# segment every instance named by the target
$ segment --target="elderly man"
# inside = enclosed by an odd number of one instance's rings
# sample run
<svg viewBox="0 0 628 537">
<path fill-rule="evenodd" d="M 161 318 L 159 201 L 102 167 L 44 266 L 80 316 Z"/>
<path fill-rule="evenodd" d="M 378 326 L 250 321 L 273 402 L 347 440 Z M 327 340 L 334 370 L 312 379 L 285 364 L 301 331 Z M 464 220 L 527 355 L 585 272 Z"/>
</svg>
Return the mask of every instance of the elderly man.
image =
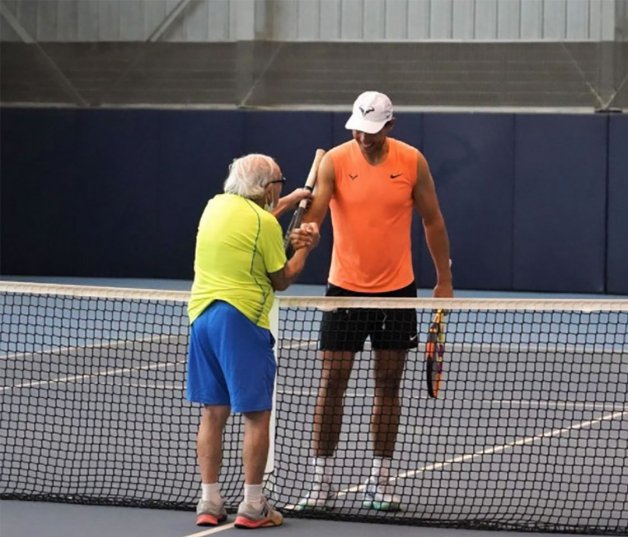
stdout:
<svg viewBox="0 0 628 537">
<path fill-rule="evenodd" d="M 304 224 L 290 235 L 295 254 L 288 261 L 285 255 L 281 228 L 276 215 L 310 195 L 306 189 L 298 189 L 284 198 L 279 198 L 284 181 L 279 166 L 270 156 L 251 154 L 233 161 L 222 193 L 209 200 L 199 223 L 194 264 L 195 274 L 188 308 L 191 326 L 187 379 L 187 398 L 203 406 L 197 441 L 197 452 L 202 482 L 202 496 L 197 505 L 197 525 L 215 526 L 227 519 L 218 479 L 222 454 L 222 436 L 224 427 L 231 412 L 242 413 L 244 418 L 243 460 L 245 477 L 244 496 L 235 520 L 235 526 L 249 529 L 281 525 L 284 517 L 267 502 L 261 491 L 269 447 L 269 429 L 276 364 L 273 349 L 274 339 L 270 331 L 269 314 L 274 298 L 274 291 L 287 289 L 302 271 L 308 254 L 318 243 L 320 237 L 317 224 Z"/>
</svg>

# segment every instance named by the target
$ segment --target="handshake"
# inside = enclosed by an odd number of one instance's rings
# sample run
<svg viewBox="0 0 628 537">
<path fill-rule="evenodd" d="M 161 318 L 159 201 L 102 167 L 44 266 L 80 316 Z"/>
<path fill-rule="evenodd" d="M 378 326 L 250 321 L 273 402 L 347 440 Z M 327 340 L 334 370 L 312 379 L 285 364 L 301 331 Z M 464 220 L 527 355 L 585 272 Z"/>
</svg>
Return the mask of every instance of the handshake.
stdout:
<svg viewBox="0 0 628 537">
<path fill-rule="evenodd" d="M 296 251 L 302 248 L 306 248 L 310 251 L 318 245 L 320 238 L 320 233 L 318 225 L 313 222 L 308 223 L 302 223 L 299 227 L 292 229 L 289 235 L 289 239 L 290 245 L 294 251 Z"/>
</svg>

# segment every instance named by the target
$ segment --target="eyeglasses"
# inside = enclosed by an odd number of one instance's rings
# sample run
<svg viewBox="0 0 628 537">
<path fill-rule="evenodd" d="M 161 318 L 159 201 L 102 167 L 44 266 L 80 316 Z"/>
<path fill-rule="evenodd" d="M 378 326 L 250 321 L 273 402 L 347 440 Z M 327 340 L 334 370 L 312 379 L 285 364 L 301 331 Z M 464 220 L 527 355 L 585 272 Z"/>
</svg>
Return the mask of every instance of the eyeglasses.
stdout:
<svg viewBox="0 0 628 537">
<path fill-rule="evenodd" d="M 266 184 L 268 185 L 277 183 L 281 183 L 283 186 L 286 182 L 286 181 L 285 177 L 281 177 L 280 179 L 270 181 Z"/>
</svg>

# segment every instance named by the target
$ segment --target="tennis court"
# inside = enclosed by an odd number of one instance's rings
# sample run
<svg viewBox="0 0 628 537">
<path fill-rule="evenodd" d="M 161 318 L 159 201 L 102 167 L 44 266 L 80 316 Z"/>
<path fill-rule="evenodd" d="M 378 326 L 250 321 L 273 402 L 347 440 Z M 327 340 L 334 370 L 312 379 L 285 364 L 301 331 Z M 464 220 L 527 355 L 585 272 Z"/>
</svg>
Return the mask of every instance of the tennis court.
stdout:
<svg viewBox="0 0 628 537">
<path fill-rule="evenodd" d="M 489 531 L 628 535 L 628 300 L 593 292 L 626 293 L 626 140 L 628 99 L 626 0 L 546 1 L 276 1 L 22 2 L 0 0 L 2 95 L 2 181 L 0 281 L 45 281 L 62 287 L 0 289 L 0 536 L 187 537 L 236 534 L 231 523 L 205 531 L 194 525 L 194 505 L 201 490 L 194 448 L 199 410 L 184 400 L 188 329 L 185 308 L 189 281 L 10 277 L 5 274 L 137 275 L 166 278 L 190 277 L 194 233 L 203 204 L 221 188 L 221 177 L 207 177 L 244 152 L 263 152 L 276 157 L 292 188 L 300 186 L 314 147 L 331 147 L 349 135 L 342 127 L 355 95 L 372 88 L 392 95 L 400 119 L 394 135 L 425 151 L 438 186 L 456 261 L 456 288 L 575 290 L 591 293 L 583 297 L 455 291 L 462 302 L 447 315 L 443 386 L 437 400 L 427 396 L 424 346 L 436 303 L 417 302 L 419 348 L 408 359 L 401 386 L 402 412 L 391 480 L 404 505 L 399 513 L 379 513 L 362 508 L 361 495 L 371 460 L 370 419 L 374 388 L 370 345 L 358 356 L 345 397 L 342 430 L 333 472 L 339 495 L 332 511 L 300 513 L 292 509 L 308 487 L 315 404 L 321 371 L 316 341 L 322 314 L 332 303 L 317 303 L 323 288 L 293 286 L 276 316 L 279 375 L 276 388 L 275 438 L 266 480 L 268 493 L 287 518 L 277 535 L 322 536 L 473 537 Z M 231 517 L 242 495 L 241 422 L 233 416 L 226 431 L 222 484 Z M 418 284 L 429 287 L 431 263 L 420 231 L 413 230 Z M 329 242 L 308 263 L 303 281 L 323 282 L 329 268 Z M 74 284 L 118 289 L 68 289 Z"/>
<path fill-rule="evenodd" d="M 464 299 L 448 313 L 444 387 L 438 399 L 430 399 L 425 388 L 423 349 L 427 331 L 419 329 L 421 344 L 409 357 L 402 385 L 402 414 L 392 481 L 404 502 L 403 512 L 380 514 L 361 508 L 362 484 L 368 475 L 370 458 L 369 425 L 373 394 L 368 345 L 357 360 L 345 400 L 345 414 L 334 475 L 340 492 L 334 511 L 304 514 L 331 525 L 341 520 L 412 524 L 468 528 L 609 533 L 625 533 L 628 526 L 628 466 L 624 463 L 628 439 L 628 349 L 626 301 L 601 299 L 593 309 L 588 303 L 523 299 L 516 304 L 492 297 L 480 304 Z M 0 401 L 3 409 L 0 427 L 6 440 L 3 450 L 2 497 L 174 509 L 144 513 L 185 521 L 181 535 L 196 534 L 191 512 L 198 495 L 194 446 L 198 411 L 183 399 L 187 337 L 184 292 L 60 288 L 54 290 L 31 288 L 27 293 L 3 292 Z M 266 484 L 274 501 L 288 517 L 287 524 L 321 529 L 293 517 L 305 515 L 290 510 L 307 488 L 313 413 L 319 375 L 315 345 L 322 308 L 334 306 L 321 297 L 281 297 L 277 353 L 279 357 L 274 455 Z M 239 420 L 232 418 L 227 433 L 223 491 L 232 510 L 240 497 Z M 419 312 L 419 327 L 429 325 L 432 309 L 429 300 Z M 2 502 L 2 511 L 28 509 L 41 504 Z M 345 523 L 342 532 L 368 532 Z M 395 526 L 395 534 L 420 529 Z M 374 525 L 375 535 L 387 526 Z"/>
</svg>

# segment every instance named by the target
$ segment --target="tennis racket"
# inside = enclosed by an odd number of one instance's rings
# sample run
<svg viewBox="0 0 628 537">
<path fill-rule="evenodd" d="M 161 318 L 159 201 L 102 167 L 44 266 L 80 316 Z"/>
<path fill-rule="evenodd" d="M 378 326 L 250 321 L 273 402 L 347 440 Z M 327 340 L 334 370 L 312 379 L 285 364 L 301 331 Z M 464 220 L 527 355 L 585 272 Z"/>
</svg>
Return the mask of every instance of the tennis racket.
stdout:
<svg viewBox="0 0 628 537">
<path fill-rule="evenodd" d="M 297 228 L 301 225 L 303 217 L 308 205 L 308 200 L 304 199 L 299 204 L 292 217 L 284 237 L 284 248 L 288 257 L 291 251 L 290 238 L 290 234 L 293 229 Z M 324 149 L 317 149 L 308 175 L 304 187 L 311 191 L 313 191 L 316 182 L 318 169 L 321 160 L 325 153 Z"/>
<path fill-rule="evenodd" d="M 429 329 L 426 347 L 426 378 L 429 397 L 437 398 L 440 388 L 442 376 L 443 366 L 445 335 L 444 317 L 446 313 L 442 308 L 435 312 L 434 317 Z"/>
</svg>

